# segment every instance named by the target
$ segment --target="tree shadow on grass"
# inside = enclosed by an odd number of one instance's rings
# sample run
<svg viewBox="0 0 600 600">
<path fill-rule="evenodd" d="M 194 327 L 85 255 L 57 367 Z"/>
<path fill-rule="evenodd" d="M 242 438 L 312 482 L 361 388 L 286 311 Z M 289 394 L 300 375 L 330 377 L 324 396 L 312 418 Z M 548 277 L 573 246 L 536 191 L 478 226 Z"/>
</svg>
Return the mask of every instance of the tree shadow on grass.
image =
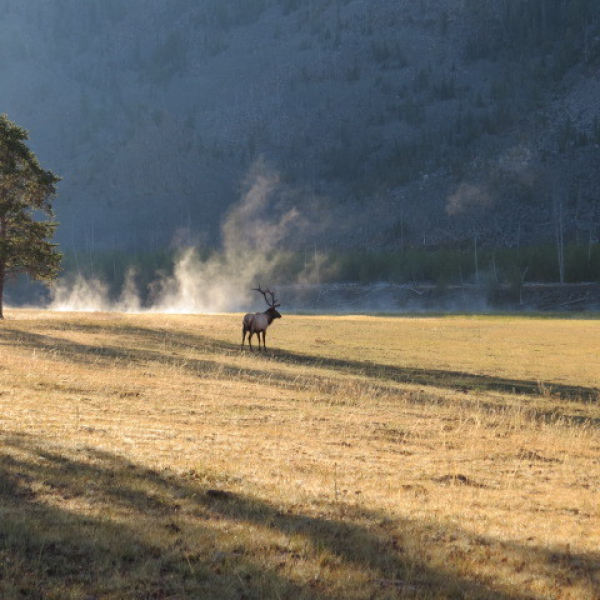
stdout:
<svg viewBox="0 0 600 600">
<path fill-rule="evenodd" d="M 429 535 L 434 546 L 445 536 L 466 538 L 486 549 L 497 541 L 491 539 L 475 540 L 467 532 L 436 530 L 432 539 L 432 524 L 394 521 L 356 506 L 325 505 L 323 516 L 308 515 L 291 507 L 277 507 L 272 501 L 228 490 L 226 474 L 219 474 L 221 486 L 195 475 L 179 476 L 145 468 L 115 454 L 88 448 L 73 454 L 43 447 L 27 436 L 4 434 L 0 436 L 0 595 L 5 600 L 20 598 L 143 599 L 189 598 L 218 599 L 288 598 L 326 600 L 353 598 L 388 599 L 402 597 L 433 598 L 470 598 L 474 600 L 533 600 L 533 595 L 479 582 L 464 573 L 464 563 L 448 561 L 443 568 L 432 568 L 426 559 L 428 548 L 419 556 L 409 553 L 410 537 Z M 517 562 L 550 570 L 559 565 L 563 576 L 590 578 L 590 587 L 598 582 L 592 575 L 600 566 L 600 555 L 581 556 L 513 543 L 511 550 Z M 347 574 L 360 573 L 357 586 L 343 588 Z"/>
</svg>

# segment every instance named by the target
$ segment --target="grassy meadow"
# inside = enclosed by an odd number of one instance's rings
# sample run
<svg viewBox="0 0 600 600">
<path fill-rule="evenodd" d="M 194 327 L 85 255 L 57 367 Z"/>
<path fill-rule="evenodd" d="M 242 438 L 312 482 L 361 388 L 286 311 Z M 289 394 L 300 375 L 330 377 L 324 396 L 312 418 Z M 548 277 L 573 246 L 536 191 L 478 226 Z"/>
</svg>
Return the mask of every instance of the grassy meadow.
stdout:
<svg viewBox="0 0 600 600">
<path fill-rule="evenodd" d="M 600 589 L 600 320 L 488 316 L 372 317 L 287 316 L 270 327 L 265 354 L 240 350 L 241 316 L 69 314 L 9 309 L 0 328 L 0 599 L 172 599 L 384 599 L 599 600 Z"/>
</svg>

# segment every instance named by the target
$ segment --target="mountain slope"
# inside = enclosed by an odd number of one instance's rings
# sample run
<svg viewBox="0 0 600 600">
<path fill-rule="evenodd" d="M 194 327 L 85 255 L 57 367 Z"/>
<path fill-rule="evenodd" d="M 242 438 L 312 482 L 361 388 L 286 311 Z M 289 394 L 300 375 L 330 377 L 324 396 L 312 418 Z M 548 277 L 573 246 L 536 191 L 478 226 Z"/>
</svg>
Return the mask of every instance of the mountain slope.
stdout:
<svg viewBox="0 0 600 600">
<path fill-rule="evenodd" d="M 599 186 L 600 10 L 593 1 L 577 0 L 554 7 L 542 2 L 447 0 L 323 0 L 319 2 L 260 0 L 205 1 L 175 0 L 124 2 L 117 0 L 56 0 L 44 4 L 3 0 L 0 64 L 4 85 L 0 95 L 2 110 L 31 131 L 32 145 L 43 165 L 64 176 L 57 208 L 61 224 L 59 240 L 66 249 L 101 250 L 108 247 L 158 249 L 177 240 L 208 245 L 220 242 L 220 223 L 242 192 L 247 174 L 261 164 L 280 182 L 272 202 L 297 206 L 307 219 L 319 222 L 289 244 L 351 247 L 462 245 L 476 237 L 491 245 L 516 245 L 553 238 L 558 223 L 567 235 L 597 239 L 600 229 Z"/>
</svg>

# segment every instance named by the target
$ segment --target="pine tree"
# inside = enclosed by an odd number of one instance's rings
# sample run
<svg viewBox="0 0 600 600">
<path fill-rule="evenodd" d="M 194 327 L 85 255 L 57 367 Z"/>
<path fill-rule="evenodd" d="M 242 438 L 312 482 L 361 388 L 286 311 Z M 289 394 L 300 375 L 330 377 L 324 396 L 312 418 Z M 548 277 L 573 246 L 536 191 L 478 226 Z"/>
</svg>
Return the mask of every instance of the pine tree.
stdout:
<svg viewBox="0 0 600 600">
<path fill-rule="evenodd" d="M 49 171 L 42 169 L 36 157 L 25 142 L 29 139 L 27 131 L 10 121 L 6 115 L 0 115 L 0 319 L 3 318 L 3 300 L 4 286 L 7 278 L 20 274 L 24 274 L 37 280 L 48 282 L 54 279 L 59 271 L 61 254 L 51 240 L 57 226 L 55 221 L 51 202 L 56 193 L 56 184 L 61 179 Z"/>
</svg>

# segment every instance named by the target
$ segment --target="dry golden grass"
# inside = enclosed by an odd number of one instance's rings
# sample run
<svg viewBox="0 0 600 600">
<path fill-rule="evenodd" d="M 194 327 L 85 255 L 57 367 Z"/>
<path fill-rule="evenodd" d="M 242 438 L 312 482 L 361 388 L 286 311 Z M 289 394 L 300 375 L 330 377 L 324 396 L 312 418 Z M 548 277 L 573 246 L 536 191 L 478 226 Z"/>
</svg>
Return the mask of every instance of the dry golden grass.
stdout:
<svg viewBox="0 0 600 600">
<path fill-rule="evenodd" d="M 286 316 L 269 330 L 267 354 L 240 351 L 241 316 L 76 315 L 10 310 L 0 328 L 0 598 L 91 599 L 156 598 L 312 598 L 320 600 L 382 598 L 567 599 L 600 599 L 600 395 L 600 320 L 503 317 L 433 317 L 415 318 Z"/>
</svg>

